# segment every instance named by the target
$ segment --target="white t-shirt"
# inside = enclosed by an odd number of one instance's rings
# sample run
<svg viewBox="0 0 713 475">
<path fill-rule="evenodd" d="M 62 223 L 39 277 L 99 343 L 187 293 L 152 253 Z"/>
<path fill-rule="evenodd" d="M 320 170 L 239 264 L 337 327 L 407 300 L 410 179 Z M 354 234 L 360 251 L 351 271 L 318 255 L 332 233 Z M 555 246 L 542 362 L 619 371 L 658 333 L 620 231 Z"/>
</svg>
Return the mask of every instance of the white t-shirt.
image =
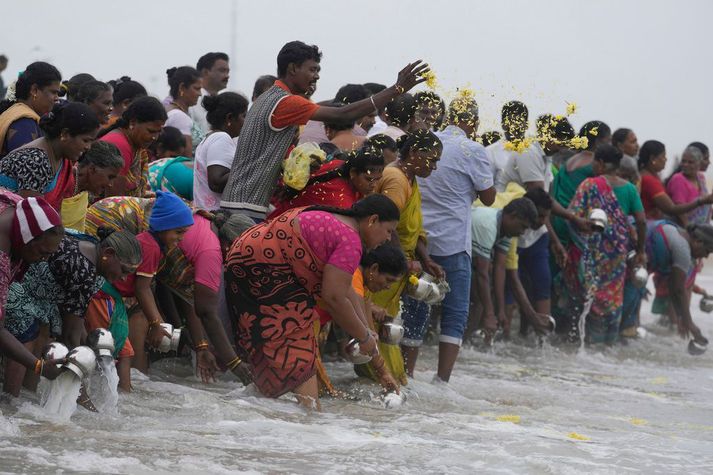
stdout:
<svg viewBox="0 0 713 475">
<path fill-rule="evenodd" d="M 553 177 L 551 166 L 551 159 L 547 157 L 539 144 L 535 142 L 522 152 L 506 151 L 508 158 L 504 167 L 500 172 L 495 184 L 497 191 L 504 191 L 508 183 L 513 182 L 524 188 L 526 183 L 535 182 L 543 182 L 545 192 L 549 190 Z M 528 229 L 518 240 L 518 248 L 528 248 L 534 244 L 548 231 L 544 225 L 535 230 Z"/>
<path fill-rule="evenodd" d="M 170 126 L 178 129 L 183 135 L 192 136 L 192 128 L 193 122 L 190 116 L 181 110 L 176 108 L 171 110 L 167 112 L 167 119 L 164 126 Z"/>
<path fill-rule="evenodd" d="M 213 192 L 210 188 L 208 183 L 207 170 L 208 166 L 217 165 L 231 169 L 235 155 L 237 143 L 224 131 L 211 133 L 199 144 L 196 150 L 194 160 L 194 174 L 193 195 L 195 208 L 210 211 L 214 211 L 220 208 L 220 203 L 222 194 Z"/>
<path fill-rule="evenodd" d="M 496 183 L 500 175 L 506 166 L 509 158 L 510 158 L 510 152 L 504 149 L 505 140 L 502 139 L 486 147 L 486 152 L 492 167 L 494 183 Z"/>
</svg>

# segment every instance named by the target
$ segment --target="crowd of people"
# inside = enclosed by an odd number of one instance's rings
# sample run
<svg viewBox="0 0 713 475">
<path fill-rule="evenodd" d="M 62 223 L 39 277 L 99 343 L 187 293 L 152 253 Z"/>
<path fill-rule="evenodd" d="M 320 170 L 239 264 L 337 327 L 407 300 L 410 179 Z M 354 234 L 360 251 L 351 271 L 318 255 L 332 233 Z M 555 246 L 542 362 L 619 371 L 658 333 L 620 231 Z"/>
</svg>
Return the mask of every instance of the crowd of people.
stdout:
<svg viewBox="0 0 713 475">
<path fill-rule="evenodd" d="M 58 68 L 42 61 L 27 65 L 9 85 L 0 109 L 0 343 L 4 391 L 17 397 L 23 387 L 34 391 L 40 376 L 56 378 L 62 369 L 45 361 L 42 349 L 55 339 L 74 349 L 96 328 L 107 328 L 113 336 L 120 390 L 132 391 L 131 368 L 148 374 L 163 339 L 171 336 L 161 324 L 167 322 L 184 329 L 179 355 L 194 354 L 197 375 L 206 383 L 228 370 L 269 398 L 293 392 L 301 404 L 318 407 L 320 394 L 339 395 L 323 363 L 326 355 L 353 359 L 356 374 L 396 393 L 415 375 L 420 346 L 434 333 L 439 343 L 436 379 L 448 383 L 464 341 L 485 345 L 512 338 L 512 321 L 519 318 L 519 335 L 563 345 L 613 345 L 639 335 L 639 314 L 647 293 L 640 270 L 651 272 L 655 286 L 652 312 L 704 350 L 708 342 L 691 318 L 691 294 L 709 295 L 695 283 L 703 261 L 713 249 L 713 227 L 709 224 L 713 202 L 704 174 L 711 161 L 708 146 L 694 141 L 682 151 L 679 170 L 662 180 L 668 153 L 663 143 L 648 139 L 640 148 L 635 131 L 592 119 L 576 131 L 565 114 L 544 114 L 533 120 L 525 103 L 511 100 L 502 106 L 501 130 L 480 131 L 479 107 L 471 91 L 462 88 L 448 104 L 431 86 L 433 73 L 421 60 L 404 66 L 393 85 L 347 83 L 328 102 L 312 102 L 320 76 L 321 53 L 317 47 L 293 40 L 278 52 L 276 74 L 258 77 L 251 99 L 227 89 L 231 61 L 225 53 L 209 52 L 192 65 L 167 69 L 167 96 L 161 101 L 128 76 L 105 82 L 85 72 L 64 80 Z M 421 297 L 419 287 L 434 281 L 445 294 L 435 301 Z M 403 325 L 404 337 L 395 345 L 381 330 Z M 411 95 L 410 90 L 424 82 L 428 89 Z"/>
</svg>

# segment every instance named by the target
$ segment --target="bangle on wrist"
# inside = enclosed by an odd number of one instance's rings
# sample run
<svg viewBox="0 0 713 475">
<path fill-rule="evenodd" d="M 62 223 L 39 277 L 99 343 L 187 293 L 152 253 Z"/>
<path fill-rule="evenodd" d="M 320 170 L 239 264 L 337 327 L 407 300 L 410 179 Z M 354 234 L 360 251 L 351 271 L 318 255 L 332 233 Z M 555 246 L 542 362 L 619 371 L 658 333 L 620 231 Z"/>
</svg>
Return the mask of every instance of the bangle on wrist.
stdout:
<svg viewBox="0 0 713 475">
<path fill-rule="evenodd" d="M 394 87 L 396 91 L 399 95 L 403 94 L 405 91 L 404 87 L 397 84 L 395 84 Z"/>
<path fill-rule="evenodd" d="M 40 375 L 41 375 L 43 367 L 44 362 L 43 359 L 38 359 L 35 364 L 34 367 L 34 373 Z"/>
<path fill-rule="evenodd" d="M 240 358 L 241 357 L 236 356 L 236 357 L 226 364 L 226 367 L 232 371 L 233 370 L 239 365 L 243 362 L 242 361 Z"/>
<path fill-rule="evenodd" d="M 149 327 L 150 329 L 161 324 L 162 323 L 160 319 L 156 319 L 158 320 L 154 320 L 149 323 Z"/>
<path fill-rule="evenodd" d="M 199 341 L 195 346 L 194 344 L 194 351 L 208 350 L 209 346 L 209 342 L 204 339 Z"/>
</svg>

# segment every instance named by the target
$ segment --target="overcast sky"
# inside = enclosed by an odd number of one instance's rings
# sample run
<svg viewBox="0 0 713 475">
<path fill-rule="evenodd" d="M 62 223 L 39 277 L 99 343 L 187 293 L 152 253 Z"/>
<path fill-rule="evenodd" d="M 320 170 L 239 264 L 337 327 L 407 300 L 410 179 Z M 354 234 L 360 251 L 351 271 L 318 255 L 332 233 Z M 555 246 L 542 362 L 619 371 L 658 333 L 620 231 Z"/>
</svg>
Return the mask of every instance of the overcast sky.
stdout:
<svg viewBox="0 0 713 475">
<path fill-rule="evenodd" d="M 693 139 L 713 144 L 713 41 L 709 29 L 713 14 L 713 1 L 701 0 L 487 0 L 361 0 L 248 1 L 128 0 L 109 2 L 90 0 L 28 0 L 3 3 L 3 25 L 0 29 L 0 49 L 11 61 L 3 75 L 7 83 L 31 61 L 48 59 L 67 77 L 87 71 L 103 81 L 127 75 L 145 84 L 151 93 L 163 97 L 167 92 L 165 71 L 169 66 L 192 65 L 206 51 L 224 51 L 231 55 L 231 87 L 249 95 L 257 76 L 275 72 L 277 52 L 285 42 L 296 39 L 319 45 L 324 54 L 316 101 L 332 97 L 339 86 L 348 82 L 377 82 L 392 85 L 400 68 L 413 59 L 426 59 L 436 73 L 444 98 L 452 97 L 456 87 L 471 86 L 481 107 L 482 130 L 496 127 L 499 107 L 509 99 L 521 99 L 529 105 L 532 117 L 545 112 L 564 113 L 567 101 L 578 103 L 579 111 L 571 120 L 576 127 L 591 119 L 601 119 L 613 127 L 633 127 L 640 141 L 655 138 L 667 144 L 670 159 Z"/>
</svg>

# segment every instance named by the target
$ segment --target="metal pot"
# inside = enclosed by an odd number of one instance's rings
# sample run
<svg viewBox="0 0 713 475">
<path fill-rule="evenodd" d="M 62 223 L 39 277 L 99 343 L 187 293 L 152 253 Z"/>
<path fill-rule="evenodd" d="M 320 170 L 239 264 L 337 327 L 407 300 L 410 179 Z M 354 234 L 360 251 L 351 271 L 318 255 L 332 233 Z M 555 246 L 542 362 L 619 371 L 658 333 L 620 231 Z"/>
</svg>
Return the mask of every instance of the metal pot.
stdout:
<svg viewBox="0 0 713 475">
<path fill-rule="evenodd" d="M 649 275 L 646 269 L 643 267 L 637 266 L 633 271 L 631 275 L 631 280 L 633 284 L 636 288 L 644 288 L 647 283 Z"/>
<path fill-rule="evenodd" d="M 688 350 L 689 354 L 696 356 L 701 355 L 705 353 L 707 349 L 707 343 L 701 343 L 697 342 L 693 339 L 690 339 L 688 346 Z"/>
<path fill-rule="evenodd" d="M 115 350 L 115 343 L 112 335 L 107 329 L 99 328 L 92 331 L 87 337 L 87 345 L 94 350 L 98 357 L 108 356 L 112 357 Z"/>
<path fill-rule="evenodd" d="M 400 324 L 393 321 L 389 321 L 382 324 L 379 333 L 379 337 L 381 342 L 392 345 L 398 345 L 403 337 L 405 331 L 404 326 Z"/>
<path fill-rule="evenodd" d="M 608 222 L 608 218 L 605 211 L 601 209 L 595 208 L 590 213 L 589 218 L 594 224 L 595 231 L 602 232 L 607 226 Z"/>
<path fill-rule="evenodd" d="M 346 348 L 346 352 L 348 360 L 354 364 L 365 364 L 372 360 L 372 356 L 361 353 L 360 348 L 359 342 L 356 338 L 352 338 L 347 344 Z"/>
<path fill-rule="evenodd" d="M 160 325 L 170 334 L 172 334 L 170 338 L 164 336 L 159 347 L 159 352 L 165 353 L 171 351 L 177 351 L 180 339 L 181 333 L 181 328 L 174 329 L 172 325 L 168 323 L 161 323 Z"/>
<path fill-rule="evenodd" d="M 68 348 L 64 344 L 57 342 L 53 342 L 48 344 L 45 350 L 44 355 L 45 360 L 60 360 L 66 358 L 69 352 Z M 62 365 L 61 363 L 56 365 L 59 369 Z"/>
<path fill-rule="evenodd" d="M 446 293 L 450 291 L 450 288 L 444 279 L 439 280 L 427 273 L 423 273 L 419 280 L 418 285 L 410 287 L 409 294 L 415 299 L 426 303 L 432 305 L 439 303 L 445 298 Z"/>
<path fill-rule="evenodd" d="M 702 297 L 700 301 L 700 310 L 706 313 L 710 313 L 713 312 L 713 297 Z"/>
<path fill-rule="evenodd" d="M 86 346 L 79 346 L 70 351 L 67 357 L 68 361 L 63 366 L 68 369 L 78 376 L 80 379 L 84 379 L 92 374 L 96 367 L 96 357 L 94 351 L 90 348 Z"/>
</svg>

